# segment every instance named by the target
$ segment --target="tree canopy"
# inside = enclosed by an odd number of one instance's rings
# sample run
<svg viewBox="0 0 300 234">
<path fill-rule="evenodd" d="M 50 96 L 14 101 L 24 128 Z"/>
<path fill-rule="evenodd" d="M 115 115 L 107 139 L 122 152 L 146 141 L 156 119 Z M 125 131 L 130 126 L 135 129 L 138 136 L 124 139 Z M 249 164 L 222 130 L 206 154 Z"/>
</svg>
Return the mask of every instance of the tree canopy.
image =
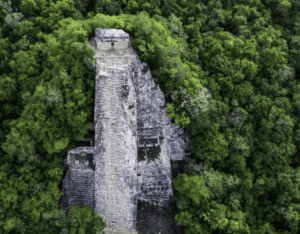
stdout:
<svg viewBox="0 0 300 234">
<path fill-rule="evenodd" d="M 192 136 L 192 153 L 185 170 L 173 183 L 178 195 L 173 197 L 180 211 L 174 219 L 190 234 L 210 234 L 221 233 L 294 234 L 299 233 L 300 210 L 299 197 L 300 186 L 299 155 L 300 126 L 299 122 L 300 94 L 299 74 L 300 68 L 300 2 L 296 0 L 203 0 L 199 1 L 167 0 L 63 0 L 0 0 L 0 195 L 0 233 L 95 233 L 103 229 L 106 225 L 92 208 L 74 206 L 67 215 L 60 209 L 61 179 L 63 172 L 63 153 L 75 147 L 75 141 L 85 137 L 93 119 L 95 80 L 96 73 L 93 69 L 95 52 L 88 44 L 89 39 L 94 36 L 95 28 L 111 28 L 122 29 L 133 37 L 132 48 L 138 52 L 141 60 L 149 65 L 152 75 L 170 101 L 166 113 Z"/>
</svg>

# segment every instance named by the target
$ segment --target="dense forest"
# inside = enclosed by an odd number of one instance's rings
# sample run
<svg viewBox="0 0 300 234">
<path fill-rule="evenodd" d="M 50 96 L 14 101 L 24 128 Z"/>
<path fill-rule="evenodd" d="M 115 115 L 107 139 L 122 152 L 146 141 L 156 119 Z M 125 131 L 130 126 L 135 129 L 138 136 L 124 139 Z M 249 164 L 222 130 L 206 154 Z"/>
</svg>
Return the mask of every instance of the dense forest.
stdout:
<svg viewBox="0 0 300 234">
<path fill-rule="evenodd" d="M 228 233 L 279 234 L 299 234 L 300 208 L 300 159 L 299 155 L 300 123 L 300 0 L 61 0 L 0 0 L 0 234 L 13 233 L 39 234 L 68 233 L 72 234 L 95 233 L 102 230 L 106 225 L 92 208 L 73 206 L 67 216 L 60 207 L 61 192 L 60 188 L 65 152 L 75 147 L 75 141 L 84 138 L 93 119 L 95 87 L 94 52 L 88 45 L 89 39 L 95 36 L 95 28 L 111 28 L 122 29 L 134 38 L 132 46 L 139 54 L 142 61 L 148 63 L 154 79 L 158 81 L 162 90 L 172 101 L 168 104 L 167 113 L 175 122 L 192 136 L 192 154 L 183 174 L 172 182 L 178 194 L 173 198 L 180 211 L 175 218 L 176 222 L 183 226 L 186 234 L 224 234 Z"/>
</svg>

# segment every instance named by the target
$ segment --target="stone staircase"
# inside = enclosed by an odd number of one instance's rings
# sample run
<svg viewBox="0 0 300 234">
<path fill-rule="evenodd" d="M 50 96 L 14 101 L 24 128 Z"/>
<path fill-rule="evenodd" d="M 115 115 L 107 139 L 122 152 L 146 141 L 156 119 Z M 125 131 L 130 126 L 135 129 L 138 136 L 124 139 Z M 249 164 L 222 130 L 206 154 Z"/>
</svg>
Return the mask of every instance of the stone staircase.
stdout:
<svg viewBox="0 0 300 234">
<path fill-rule="evenodd" d="M 94 172 L 92 171 L 87 171 L 79 172 L 76 170 L 70 170 L 71 178 L 73 178 L 71 182 L 70 183 L 70 189 L 69 187 L 70 195 L 70 205 L 86 206 L 90 207 L 94 209 L 95 208 L 94 191 Z"/>
<path fill-rule="evenodd" d="M 107 224 L 106 233 L 137 233 L 131 231 L 135 229 L 135 224 L 136 214 L 131 211 L 136 207 L 132 207 L 131 196 L 126 195 L 126 186 L 124 186 L 124 155 L 122 146 L 123 144 L 123 138 L 121 132 L 120 121 L 122 113 L 122 86 L 124 86 L 124 82 L 122 74 L 122 70 L 113 66 L 112 68 L 106 67 L 106 71 L 104 76 L 99 76 L 96 80 L 96 98 L 95 102 L 99 106 L 95 108 L 95 116 L 97 116 L 96 122 L 97 144 L 95 148 L 95 157 L 96 165 L 95 178 L 96 186 L 95 190 L 96 198 L 96 211 L 103 219 Z M 99 139 L 97 128 L 102 128 L 101 139 Z M 101 179 L 102 183 L 98 183 Z"/>
</svg>

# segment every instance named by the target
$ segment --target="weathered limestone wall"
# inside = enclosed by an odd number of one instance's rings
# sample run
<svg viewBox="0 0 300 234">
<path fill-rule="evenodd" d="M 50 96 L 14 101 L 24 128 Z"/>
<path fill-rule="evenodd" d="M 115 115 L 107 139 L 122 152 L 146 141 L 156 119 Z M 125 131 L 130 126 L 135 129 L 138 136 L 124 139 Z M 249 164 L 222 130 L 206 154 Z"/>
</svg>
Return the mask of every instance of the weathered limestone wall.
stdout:
<svg viewBox="0 0 300 234">
<path fill-rule="evenodd" d="M 139 74 L 136 75 L 135 83 L 137 92 L 138 132 L 138 148 L 139 152 L 138 159 L 138 167 L 139 197 L 140 201 L 146 201 L 155 205 L 163 206 L 170 199 L 169 195 L 173 195 L 172 184 L 171 166 L 168 151 L 162 131 L 164 125 L 171 120 L 164 115 L 164 97 L 162 93 L 155 83 L 147 64 L 139 62 L 134 65 L 138 70 Z M 142 69 L 144 72 L 141 74 Z"/>
<path fill-rule="evenodd" d="M 95 160 L 96 164 L 95 179 L 95 192 L 96 206 L 95 210 L 103 219 L 107 224 L 107 228 L 115 230 L 127 231 L 132 233 L 136 231 L 136 211 L 137 207 L 136 190 L 137 183 L 136 166 L 137 155 L 136 136 L 136 107 L 128 111 L 128 103 L 135 105 L 136 96 L 133 89 L 129 90 L 129 94 L 131 98 L 127 103 L 123 103 L 124 86 L 131 81 L 130 74 L 132 55 L 131 51 L 128 47 L 129 35 L 121 30 L 116 30 L 96 29 L 96 40 L 97 44 L 96 55 L 97 62 L 96 67 L 98 74 L 96 78 L 95 123 Z"/>
<path fill-rule="evenodd" d="M 183 129 L 171 122 L 172 118 L 168 117 L 165 112 L 166 110 L 166 103 L 165 98 L 158 84 L 152 77 L 150 69 L 146 63 L 142 63 L 136 54 L 137 58 L 133 66 L 137 72 L 133 76 L 135 89 L 137 94 L 137 105 L 138 155 L 138 178 L 139 194 L 138 199 L 161 207 L 166 205 L 173 193 L 172 184 L 171 161 L 177 161 L 184 160 L 187 153 L 190 149 L 190 137 L 185 133 Z"/>
</svg>

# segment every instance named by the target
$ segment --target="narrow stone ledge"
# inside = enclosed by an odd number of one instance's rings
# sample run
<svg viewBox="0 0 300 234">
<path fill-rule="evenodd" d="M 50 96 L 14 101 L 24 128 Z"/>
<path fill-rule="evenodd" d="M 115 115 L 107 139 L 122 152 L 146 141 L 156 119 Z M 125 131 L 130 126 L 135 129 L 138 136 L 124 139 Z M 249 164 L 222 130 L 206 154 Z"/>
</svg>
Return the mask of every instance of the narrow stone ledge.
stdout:
<svg viewBox="0 0 300 234">
<path fill-rule="evenodd" d="M 127 231 L 118 229 L 105 228 L 103 232 L 101 233 L 97 233 L 100 234 L 138 234 L 138 232 L 131 231 Z"/>
</svg>

